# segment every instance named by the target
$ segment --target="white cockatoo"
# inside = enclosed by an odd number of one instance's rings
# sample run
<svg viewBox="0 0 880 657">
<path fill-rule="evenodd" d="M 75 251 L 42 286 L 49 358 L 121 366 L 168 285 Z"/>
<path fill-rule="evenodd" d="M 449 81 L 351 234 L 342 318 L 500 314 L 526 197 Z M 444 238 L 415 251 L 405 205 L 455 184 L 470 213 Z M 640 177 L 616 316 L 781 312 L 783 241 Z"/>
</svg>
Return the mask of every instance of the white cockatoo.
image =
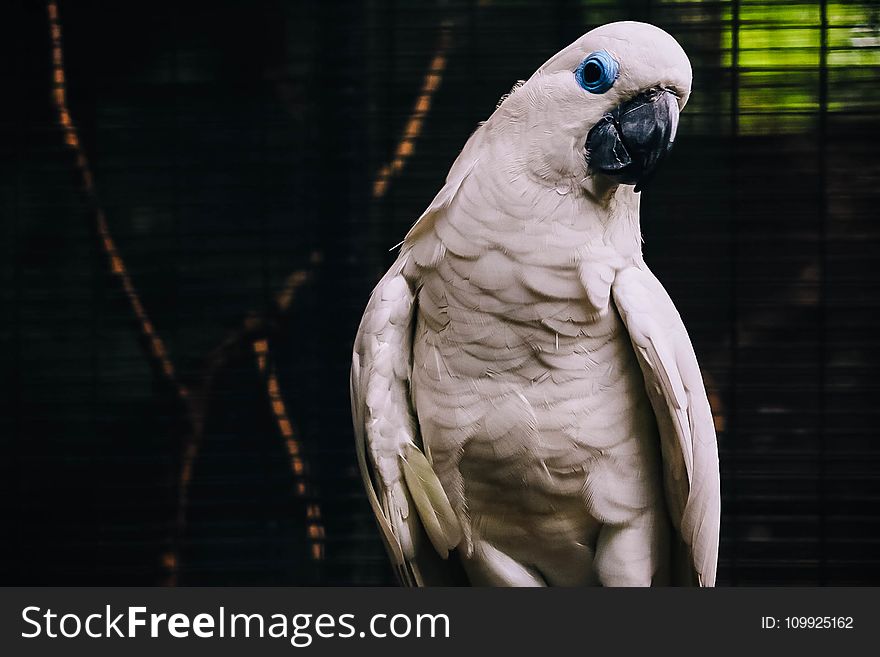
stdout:
<svg viewBox="0 0 880 657">
<path fill-rule="evenodd" d="M 370 500 L 392 558 L 404 583 L 423 585 L 466 582 L 478 586 L 600 585 L 605 586 L 714 585 L 719 538 L 720 498 L 718 454 L 712 416 L 692 344 L 670 297 L 642 259 L 639 217 L 640 187 L 671 147 L 693 78 L 688 58 L 674 38 L 656 26 L 621 21 L 592 30 L 553 57 L 504 100 L 468 140 L 439 193 L 406 236 L 396 262 L 378 284 L 369 301 L 354 345 L 351 390 L 358 454 Z"/>
</svg>

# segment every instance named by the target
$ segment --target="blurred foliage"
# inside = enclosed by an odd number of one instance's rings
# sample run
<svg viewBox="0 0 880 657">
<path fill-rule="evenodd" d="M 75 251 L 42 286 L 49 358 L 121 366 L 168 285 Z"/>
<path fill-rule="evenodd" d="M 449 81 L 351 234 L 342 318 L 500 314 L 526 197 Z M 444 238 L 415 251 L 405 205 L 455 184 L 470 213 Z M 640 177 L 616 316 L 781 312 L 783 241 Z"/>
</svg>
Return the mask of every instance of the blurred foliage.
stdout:
<svg viewBox="0 0 880 657">
<path fill-rule="evenodd" d="M 880 105 L 880 90 L 875 83 L 880 61 L 880 5 L 875 1 L 825 3 L 825 20 L 823 25 L 822 2 L 794 2 L 779 0 L 772 2 L 722 3 L 722 67 L 732 67 L 735 57 L 741 85 L 736 106 L 740 112 L 739 131 L 744 134 L 788 133 L 809 130 L 814 125 L 822 96 L 820 71 L 824 59 L 827 70 L 827 102 L 829 111 L 840 113 L 876 110 Z"/>
</svg>

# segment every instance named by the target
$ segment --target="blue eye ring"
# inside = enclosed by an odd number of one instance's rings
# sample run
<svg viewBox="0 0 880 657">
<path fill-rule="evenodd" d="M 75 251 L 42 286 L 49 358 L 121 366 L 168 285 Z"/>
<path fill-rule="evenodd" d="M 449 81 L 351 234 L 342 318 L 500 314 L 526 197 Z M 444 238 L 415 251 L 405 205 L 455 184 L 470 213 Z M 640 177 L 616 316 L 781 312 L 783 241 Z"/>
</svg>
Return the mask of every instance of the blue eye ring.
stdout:
<svg viewBox="0 0 880 657">
<path fill-rule="evenodd" d="M 575 72 L 575 76 L 578 83 L 582 88 L 591 93 L 600 94 L 605 92 L 612 87 L 619 74 L 619 64 L 609 52 L 601 50 L 592 53 L 582 61 Z"/>
</svg>

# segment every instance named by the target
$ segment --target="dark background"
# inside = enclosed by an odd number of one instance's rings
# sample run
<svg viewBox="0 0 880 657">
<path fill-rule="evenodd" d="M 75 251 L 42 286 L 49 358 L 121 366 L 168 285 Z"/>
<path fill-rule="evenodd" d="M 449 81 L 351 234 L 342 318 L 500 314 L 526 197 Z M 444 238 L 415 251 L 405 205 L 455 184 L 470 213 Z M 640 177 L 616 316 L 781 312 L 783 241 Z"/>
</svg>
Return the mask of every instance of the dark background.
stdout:
<svg viewBox="0 0 880 657">
<path fill-rule="evenodd" d="M 592 26 L 619 19 L 643 19 L 667 29 L 683 44 L 694 65 L 694 90 L 671 158 L 644 194 L 642 218 L 646 258 L 677 302 L 701 360 L 719 431 L 724 496 L 719 585 L 880 584 L 880 545 L 877 339 L 880 167 L 880 10 L 876 2 L 472 1 L 285 2 L 281 0 L 109 2 L 60 0 L 67 98 L 81 147 L 71 148 L 53 101 L 53 46 L 44 2 L 9 0 L 0 9 L 0 62 L 4 93 L 0 107 L 0 291 L 0 369 L 4 390 L 0 412 L 0 583 L 33 585 L 384 584 L 392 581 L 354 463 L 347 381 L 352 339 L 370 290 L 395 255 L 389 251 L 431 199 L 468 135 L 513 84 Z M 420 127 L 379 194 L 375 183 L 393 162 L 418 100 Z M 96 218 L 103 212 L 133 290 L 115 272 Z M 444 59 L 434 92 L 424 93 L 425 76 L 437 54 Z M 77 152 L 88 155 L 96 194 L 84 185 Z M 168 360 L 157 358 L 155 337 L 161 339 Z"/>
</svg>

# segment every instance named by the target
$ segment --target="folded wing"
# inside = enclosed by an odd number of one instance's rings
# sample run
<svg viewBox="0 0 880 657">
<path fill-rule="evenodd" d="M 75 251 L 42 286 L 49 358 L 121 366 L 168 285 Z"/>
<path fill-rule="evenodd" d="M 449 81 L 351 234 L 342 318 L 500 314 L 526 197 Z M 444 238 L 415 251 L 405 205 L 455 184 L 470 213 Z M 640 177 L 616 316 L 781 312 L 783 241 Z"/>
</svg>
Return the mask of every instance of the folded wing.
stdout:
<svg viewBox="0 0 880 657">
<path fill-rule="evenodd" d="M 613 299 L 628 331 L 643 374 L 660 433 L 664 470 L 664 485 L 671 519 L 683 542 L 685 564 L 678 563 L 674 584 L 685 585 L 714 586 L 717 564 L 720 523 L 720 481 L 717 444 L 712 415 L 693 347 L 680 317 L 665 289 L 644 264 L 624 269 L 617 273 L 612 288 Z"/>
<path fill-rule="evenodd" d="M 402 272 L 407 256 L 403 254 L 376 287 L 369 301 L 354 344 L 351 377 L 351 397 L 358 461 L 371 505 L 381 530 L 384 541 L 402 582 L 411 585 L 423 585 L 429 578 L 434 584 L 443 568 L 437 565 L 461 540 L 461 527 L 429 461 L 420 448 L 418 425 L 410 400 L 411 345 L 415 312 L 414 294 Z M 439 583 L 450 583 L 439 576 Z"/>
</svg>

